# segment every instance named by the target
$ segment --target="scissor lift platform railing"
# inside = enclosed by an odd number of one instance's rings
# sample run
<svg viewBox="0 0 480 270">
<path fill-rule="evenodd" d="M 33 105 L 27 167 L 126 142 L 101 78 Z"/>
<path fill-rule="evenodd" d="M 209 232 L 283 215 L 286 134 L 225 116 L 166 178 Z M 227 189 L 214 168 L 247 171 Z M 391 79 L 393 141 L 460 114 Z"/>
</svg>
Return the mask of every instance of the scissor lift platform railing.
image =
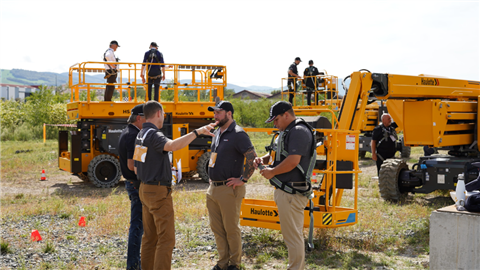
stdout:
<svg viewBox="0 0 480 270">
<path fill-rule="evenodd" d="M 136 81 L 144 63 L 115 63 L 122 67 L 118 69 L 119 83 L 96 83 L 87 81 L 86 73 L 91 72 L 96 73 L 106 71 L 103 67 L 104 62 L 84 62 L 70 67 L 69 78 L 71 93 L 71 98 L 67 106 L 67 114 L 70 119 L 97 119 L 128 118 L 131 108 L 146 101 L 138 98 L 137 89 L 142 88 L 147 89 L 147 85 Z M 173 79 L 167 83 L 163 83 L 160 87 L 160 101 L 164 107 L 165 112 L 171 112 L 173 118 L 213 118 L 213 113 L 208 111 L 208 106 L 215 106 L 215 97 L 223 99 L 223 91 L 226 86 L 226 67 L 215 65 L 162 64 L 166 66 L 165 73 L 169 75 L 173 74 Z M 103 91 L 107 85 L 114 85 L 120 96 L 119 101 L 92 101 L 89 94 L 93 91 Z M 172 100 L 162 100 L 162 91 L 173 91 Z M 195 95 L 190 95 L 190 101 L 182 101 L 181 96 L 191 91 L 196 91 Z M 180 74 L 188 75 L 189 83 L 180 82 Z M 81 91 L 87 93 L 81 101 Z M 73 83 L 73 78 L 78 78 L 78 83 Z M 147 63 L 146 66 L 157 65 Z M 123 95 L 126 89 L 127 94 Z"/>
</svg>

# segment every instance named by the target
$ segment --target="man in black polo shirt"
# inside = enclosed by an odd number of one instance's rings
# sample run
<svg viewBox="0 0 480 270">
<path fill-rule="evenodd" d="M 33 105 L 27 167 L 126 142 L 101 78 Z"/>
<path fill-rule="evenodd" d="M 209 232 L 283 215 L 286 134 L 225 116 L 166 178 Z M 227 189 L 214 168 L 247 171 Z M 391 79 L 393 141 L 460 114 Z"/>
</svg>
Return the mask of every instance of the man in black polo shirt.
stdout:
<svg viewBox="0 0 480 270">
<path fill-rule="evenodd" d="M 154 87 L 154 95 L 153 100 L 159 100 L 159 89 L 161 81 L 165 79 L 165 66 L 161 65 L 150 65 L 147 67 L 143 64 L 141 72 L 142 82 L 145 83 L 145 72 L 148 77 L 148 88 L 146 94 L 146 100 L 152 100 L 151 90 L 152 92 L 152 84 Z M 156 42 L 152 42 L 150 45 L 150 50 L 145 53 L 144 56 L 143 63 L 164 63 L 164 59 L 162 53 L 158 51 L 158 46 Z M 145 70 L 147 69 L 149 70 L 146 73 Z"/>
<path fill-rule="evenodd" d="M 292 105 L 293 104 L 294 94 L 297 90 L 296 87 L 296 82 L 300 80 L 301 80 L 301 76 L 298 75 L 297 64 L 298 66 L 301 61 L 300 57 L 296 57 L 294 63 L 291 64 L 288 71 L 288 83 L 287 83 L 289 91 L 289 101 Z"/>
<path fill-rule="evenodd" d="M 234 110 L 232 104 L 227 101 L 222 101 L 216 105 L 207 109 L 214 112 L 215 119 L 218 123 L 218 128 L 215 133 L 211 147 L 211 156 L 209 166 L 210 187 L 207 191 L 207 198 L 206 203 L 209 214 L 210 224 L 212 230 L 215 236 L 219 258 L 212 270 L 235 270 L 240 268 L 242 252 L 241 231 L 239 225 L 239 219 L 241 203 L 245 195 L 246 189 L 244 185 L 251 176 L 255 169 L 253 164 L 256 154 L 253 146 L 247 134 L 233 119 Z"/>
<path fill-rule="evenodd" d="M 199 135 L 213 135 L 210 131 L 217 125 L 213 123 L 202 127 L 174 140 L 167 139 L 159 129 L 163 128 L 164 116 L 163 106 L 158 101 L 149 101 L 145 104 L 143 109 L 146 121 L 143 125 L 143 128 L 136 137 L 134 158 L 135 162 L 135 170 L 138 178 L 141 182 L 139 193 L 142 204 L 142 214 L 144 233 L 142 240 L 141 263 L 143 270 L 160 269 L 171 269 L 171 264 L 172 254 L 175 243 L 174 214 L 171 185 L 172 179 L 171 165 L 168 155 L 168 151 L 177 151 L 187 146 Z"/>
<path fill-rule="evenodd" d="M 268 179 L 275 177 L 280 181 L 299 190 L 307 190 L 308 187 L 305 176 L 296 165 L 300 165 L 306 172 L 311 160 L 313 140 L 312 132 L 303 124 L 296 124 L 296 117 L 292 108 L 291 104 L 284 101 L 279 101 L 272 105 L 270 112 L 270 116 L 266 123 L 273 122 L 280 132 L 277 142 L 277 147 L 283 144 L 278 141 L 283 139 L 284 150 L 288 153 L 287 157 L 283 155 L 281 150 L 277 148 L 277 155 L 273 157 L 268 154 L 262 157 L 254 159 L 256 164 L 268 164 L 271 158 L 273 161 L 273 165 L 265 168 L 260 171 L 261 175 Z M 277 188 L 274 192 L 274 199 L 278 209 L 282 234 L 288 250 L 288 270 L 305 269 L 305 250 L 303 234 L 304 214 L 304 210 L 309 198 L 300 193 L 292 194 Z M 289 130 L 284 139 L 282 133 Z"/>
<path fill-rule="evenodd" d="M 131 115 L 127 121 L 128 125 L 122 132 L 119 138 L 119 156 L 121 169 L 123 176 L 126 180 L 125 185 L 127 191 L 131 202 L 131 213 L 129 234 L 128 238 L 127 261 L 127 269 L 133 269 L 137 270 L 141 269 L 140 256 L 141 239 L 143 234 L 142 211 L 142 205 L 139 196 L 138 188 L 140 184 L 134 171 L 134 162 L 133 158 L 135 147 L 135 139 L 145 121 L 145 118 L 143 112 L 143 103 L 134 107 L 131 111 Z"/>
<path fill-rule="evenodd" d="M 320 74 L 319 69 L 312 65 L 314 64 L 313 60 L 309 60 L 309 67 L 307 67 L 304 71 L 304 77 L 305 83 L 307 90 L 307 103 L 309 107 L 311 104 L 311 96 L 313 92 L 315 98 L 317 95 L 316 93 L 318 86 L 319 83 L 323 82 L 323 80 L 315 76 L 320 75 L 324 75 L 323 71 Z M 317 101 L 315 102 L 318 102 L 318 98 L 317 96 Z"/>
<path fill-rule="evenodd" d="M 372 135 L 371 149 L 372 153 L 372 160 L 376 160 L 377 170 L 377 175 L 385 159 L 391 158 L 395 156 L 396 150 L 395 144 L 397 139 L 397 135 L 395 130 L 398 125 L 394 122 L 392 122 L 392 118 L 388 113 L 384 113 L 381 117 L 381 124 L 374 128 Z"/>
</svg>

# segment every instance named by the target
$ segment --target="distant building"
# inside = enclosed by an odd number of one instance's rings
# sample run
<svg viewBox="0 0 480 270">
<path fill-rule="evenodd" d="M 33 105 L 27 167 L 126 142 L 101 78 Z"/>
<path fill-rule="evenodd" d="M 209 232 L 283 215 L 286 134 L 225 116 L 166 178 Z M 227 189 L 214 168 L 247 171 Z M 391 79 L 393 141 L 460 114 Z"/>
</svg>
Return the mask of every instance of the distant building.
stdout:
<svg viewBox="0 0 480 270">
<path fill-rule="evenodd" d="M 274 94 L 269 96 L 268 99 L 274 100 L 276 99 L 280 99 L 282 98 L 281 94 L 283 93 L 279 91 L 278 92 Z M 284 96 L 284 98 L 288 99 L 288 92 L 286 96 Z"/>
<path fill-rule="evenodd" d="M 0 92 L 0 98 L 5 100 L 9 100 L 24 99 L 32 94 L 38 90 L 38 86 L 26 85 L 3 84 L 0 84 L 1 91 Z"/>
<path fill-rule="evenodd" d="M 252 91 L 247 90 L 243 90 L 239 92 L 232 95 L 232 98 L 246 99 L 253 100 L 258 100 L 264 98 L 269 98 L 271 95 L 267 93 L 254 92 Z"/>
</svg>

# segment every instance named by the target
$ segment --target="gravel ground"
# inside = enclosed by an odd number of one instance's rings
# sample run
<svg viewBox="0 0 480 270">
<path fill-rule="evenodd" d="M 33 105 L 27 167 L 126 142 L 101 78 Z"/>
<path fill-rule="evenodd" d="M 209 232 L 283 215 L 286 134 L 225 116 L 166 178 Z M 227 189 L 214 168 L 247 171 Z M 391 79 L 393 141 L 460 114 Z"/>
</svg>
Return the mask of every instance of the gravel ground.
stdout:
<svg viewBox="0 0 480 270">
<path fill-rule="evenodd" d="M 3 269 L 33 269 L 46 268 L 55 269 L 62 268 L 66 269 L 84 267 L 90 269 L 101 269 L 106 266 L 110 268 L 126 268 L 127 236 L 97 236 L 93 239 L 92 235 L 96 235 L 94 227 L 78 227 L 78 221 L 71 218 L 64 218 L 58 215 L 40 215 L 29 217 L 21 221 L 13 221 L 9 219 L 3 219 L 0 224 L 1 232 L 0 236 L 8 245 L 9 252 L 2 253 L 0 257 L 0 264 Z M 185 257 L 202 256 L 209 259 L 213 259 L 216 247 L 214 244 L 184 249 L 175 248 L 173 257 L 174 263 L 182 262 Z M 207 225 L 205 220 L 203 228 L 195 235 L 196 241 L 204 243 L 214 243 L 214 238 Z M 32 228 L 37 228 L 43 241 L 33 242 L 29 239 Z M 176 234 L 177 244 L 185 241 L 185 237 L 178 229 Z M 55 249 L 50 252 L 46 252 L 47 244 Z"/>
</svg>

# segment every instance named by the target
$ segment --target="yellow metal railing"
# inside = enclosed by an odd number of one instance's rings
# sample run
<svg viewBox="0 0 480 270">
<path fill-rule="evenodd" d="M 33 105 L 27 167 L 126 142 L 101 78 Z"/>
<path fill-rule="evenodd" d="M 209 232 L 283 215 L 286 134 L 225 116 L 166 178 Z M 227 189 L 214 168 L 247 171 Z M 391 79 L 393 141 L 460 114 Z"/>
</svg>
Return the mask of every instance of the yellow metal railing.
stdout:
<svg viewBox="0 0 480 270">
<path fill-rule="evenodd" d="M 301 79 L 294 77 L 282 78 L 282 91 L 281 95 L 283 100 L 289 100 L 289 95 L 294 94 L 293 103 L 293 107 L 307 106 L 305 96 L 313 94 L 312 104 L 308 107 L 325 108 L 329 108 L 335 111 L 338 111 L 340 102 L 338 91 L 339 84 L 337 76 L 329 75 L 324 71 L 325 75 L 309 76 L 305 76 Z M 313 79 L 317 89 L 308 89 L 305 83 L 305 79 Z M 298 104 L 297 96 L 301 96 L 300 103 Z M 293 81 L 293 87 L 288 82 Z M 286 86 L 287 90 L 283 90 Z M 320 96 L 324 96 L 321 99 Z"/>
<path fill-rule="evenodd" d="M 100 83 L 88 81 L 87 73 L 104 73 L 105 69 L 104 65 L 111 62 L 83 62 L 71 66 L 69 72 L 69 85 L 71 89 L 71 102 L 81 101 L 92 102 L 90 97 L 92 91 L 103 90 L 107 85 L 111 85 L 115 86 L 115 91 L 119 91 L 120 102 L 124 100 L 123 92 L 127 89 L 126 99 L 136 102 L 139 97 L 137 91 L 141 88 L 148 90 L 149 77 L 145 76 L 146 80 L 144 84 L 140 78 L 143 65 L 147 71 L 152 66 L 160 66 L 165 67 L 165 73 L 163 74 L 168 81 L 161 82 L 159 89 L 161 102 L 212 102 L 217 96 L 223 99 L 224 88 L 227 84 L 227 79 L 226 66 L 214 65 L 170 64 L 168 63 L 134 63 L 122 62 L 114 63 L 117 67 L 117 83 Z M 83 91 L 87 92 L 84 100 L 81 100 L 80 93 Z M 172 100 L 162 100 L 162 96 L 166 98 Z M 167 91 L 173 91 L 172 95 Z M 78 80 L 74 83 L 74 78 Z"/>
</svg>

